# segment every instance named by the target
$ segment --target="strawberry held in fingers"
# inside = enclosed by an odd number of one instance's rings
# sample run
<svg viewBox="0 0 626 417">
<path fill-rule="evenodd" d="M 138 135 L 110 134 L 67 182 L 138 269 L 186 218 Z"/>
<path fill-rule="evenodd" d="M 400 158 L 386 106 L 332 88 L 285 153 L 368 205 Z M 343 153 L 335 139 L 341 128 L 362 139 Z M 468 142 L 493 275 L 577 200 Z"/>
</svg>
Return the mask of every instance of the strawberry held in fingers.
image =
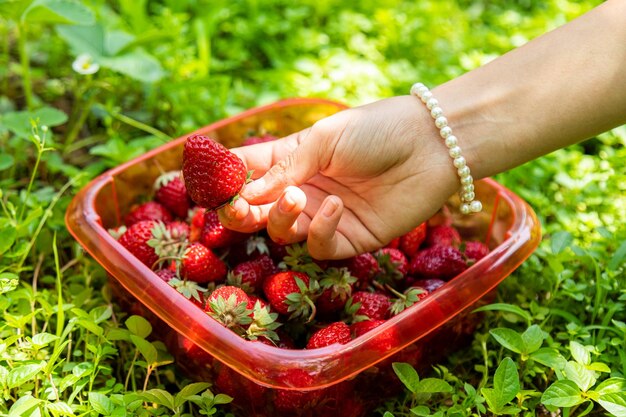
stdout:
<svg viewBox="0 0 626 417">
<path fill-rule="evenodd" d="M 233 200 L 241 190 L 249 176 L 243 162 L 239 157 L 230 151 L 223 145 L 203 135 L 192 135 L 186 141 L 183 153 L 183 175 L 186 187 L 191 198 L 196 204 L 211 210 L 216 209 Z"/>
</svg>

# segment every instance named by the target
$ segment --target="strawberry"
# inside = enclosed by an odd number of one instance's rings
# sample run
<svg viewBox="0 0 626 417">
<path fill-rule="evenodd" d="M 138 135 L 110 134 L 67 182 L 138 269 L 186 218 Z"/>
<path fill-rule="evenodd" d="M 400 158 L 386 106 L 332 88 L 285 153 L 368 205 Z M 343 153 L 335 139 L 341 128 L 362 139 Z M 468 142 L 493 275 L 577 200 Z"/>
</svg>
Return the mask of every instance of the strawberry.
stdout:
<svg viewBox="0 0 626 417">
<path fill-rule="evenodd" d="M 200 238 L 200 242 L 209 249 L 225 247 L 244 240 L 247 238 L 248 234 L 238 232 L 225 228 L 220 222 L 216 211 L 207 210 L 205 214 L 204 223 Z"/>
<path fill-rule="evenodd" d="M 190 223 L 190 227 L 189 242 L 196 242 L 200 240 L 201 235 L 204 228 L 205 216 L 206 209 L 200 207 L 196 207 L 191 213 L 189 217 L 191 217 Z"/>
<path fill-rule="evenodd" d="M 186 250 L 182 258 L 181 276 L 187 279 L 200 283 L 204 283 L 220 281 L 226 277 L 227 269 L 226 264 L 209 249 L 199 243 L 192 243 Z"/>
<path fill-rule="evenodd" d="M 154 248 L 147 244 L 153 237 L 153 229 L 157 226 L 158 222 L 151 220 L 145 220 L 132 224 L 120 238 L 118 242 L 128 250 L 145 265 L 151 268 L 159 258 Z"/>
<path fill-rule="evenodd" d="M 376 336 L 373 342 L 374 350 L 383 353 L 388 351 L 399 344 L 399 336 L 395 327 L 394 327 Z M 353 339 L 363 335 L 386 322 L 386 320 L 366 320 L 351 324 L 350 329 Z"/>
<path fill-rule="evenodd" d="M 185 143 L 183 153 L 183 174 L 186 187 L 191 198 L 195 203 L 210 210 L 216 209 L 234 199 L 243 187 L 248 177 L 244 164 L 238 156 L 231 152 L 223 145 L 205 136 L 199 135 L 191 135 Z"/>
<path fill-rule="evenodd" d="M 250 235 L 246 240 L 229 245 L 228 258 L 231 264 L 236 264 L 251 260 L 263 255 L 269 255 L 269 249 L 265 237 L 257 235 Z"/>
<path fill-rule="evenodd" d="M 270 239 L 265 239 L 269 250 L 269 253 L 274 262 L 279 263 L 283 261 L 288 254 L 287 249 L 290 245 L 285 245 L 277 243 Z"/>
<path fill-rule="evenodd" d="M 299 416 L 304 411 L 313 409 L 323 397 L 325 391 L 323 389 L 308 391 L 304 391 L 281 389 L 277 389 L 274 401 L 274 405 L 278 411 L 292 413 L 297 411 Z M 289 369 L 281 375 L 282 380 L 289 386 L 311 386 L 315 380 L 307 371 L 300 369 Z"/>
<path fill-rule="evenodd" d="M 142 204 L 133 206 L 130 213 L 125 218 L 125 225 L 130 226 L 140 221 L 149 220 L 159 221 L 167 223 L 173 220 L 171 213 L 160 203 L 154 201 L 150 201 Z"/>
<path fill-rule="evenodd" d="M 242 376 L 235 371 L 221 363 L 215 382 L 216 387 L 219 392 L 230 396 L 236 398 L 243 403 L 247 403 L 255 407 L 262 408 L 266 402 L 264 397 L 268 390 L 268 388 L 260 385 Z"/>
<path fill-rule="evenodd" d="M 187 240 L 190 233 L 190 228 L 188 224 L 182 221 L 174 221 L 167 224 L 166 228 L 169 232 L 172 238 L 176 240 Z"/>
<path fill-rule="evenodd" d="M 277 322 L 278 314 L 271 312 L 270 306 L 258 299 L 252 306 L 252 312 L 250 316 L 252 320 L 246 330 L 244 337 L 253 341 L 262 338 L 271 342 L 272 343 L 278 343 L 279 337 L 275 330 L 282 324 Z M 252 300 L 249 298 L 249 307 Z"/>
<path fill-rule="evenodd" d="M 443 246 L 451 246 L 458 247 L 461 242 L 461 238 L 457 230 L 452 226 L 444 225 L 440 225 L 429 228 L 425 241 L 425 245 L 428 247 L 440 245 Z"/>
<path fill-rule="evenodd" d="M 384 320 L 389 316 L 391 305 L 391 301 L 387 295 L 380 293 L 375 293 L 363 291 L 356 291 L 346 305 L 346 309 L 349 315 L 352 316 L 354 321 L 360 321 L 361 319 L 380 320 Z"/>
<path fill-rule="evenodd" d="M 250 261 L 243 262 L 235 266 L 229 273 L 227 278 L 228 284 L 240 287 L 248 292 L 254 292 L 260 290 L 265 277 L 275 272 L 275 267 L 271 258 L 267 255 L 262 255 L 258 258 Z"/>
<path fill-rule="evenodd" d="M 426 290 L 420 287 L 415 287 L 415 286 L 407 288 L 402 294 L 389 286 L 387 288 L 394 294 L 398 297 L 392 301 L 392 305 L 390 309 L 392 315 L 396 315 L 399 314 L 419 301 L 427 297 L 429 294 Z"/>
<path fill-rule="evenodd" d="M 404 235 L 400 237 L 400 249 L 409 257 L 414 255 L 419 249 L 426 237 L 427 231 L 427 227 L 426 223 L 422 223 L 414 229 Z"/>
<path fill-rule="evenodd" d="M 187 217 L 190 206 L 190 200 L 184 183 L 181 177 L 181 171 L 172 171 L 161 175 L 156 180 L 153 187 L 155 193 L 154 198 L 176 216 L 183 219 Z"/>
<path fill-rule="evenodd" d="M 191 362 L 191 366 L 206 368 L 211 367 L 213 360 L 213 356 L 208 353 L 192 341 L 186 337 L 177 333 L 176 333 L 178 349 L 179 347 L 181 354 L 185 361 Z"/>
<path fill-rule="evenodd" d="M 490 251 L 488 247 L 484 244 L 480 242 L 476 241 L 469 241 L 464 243 L 464 249 L 463 253 L 468 262 L 472 264 L 477 262 L 486 256 Z"/>
<path fill-rule="evenodd" d="M 243 336 L 245 332 L 245 327 L 252 322 L 251 316 L 252 311 L 249 307 L 250 300 L 244 291 L 239 288 L 232 286 L 222 286 L 213 291 L 206 300 L 205 312 L 228 328 Z"/>
<path fill-rule="evenodd" d="M 420 277 L 427 278 L 434 278 L 444 280 L 449 280 L 462 272 L 467 268 L 467 264 L 462 255 L 456 248 L 449 246 L 433 246 L 420 251 L 412 258 L 410 266 L 410 272 Z"/>
<path fill-rule="evenodd" d="M 352 292 L 352 285 L 358 280 L 350 274 L 346 268 L 339 269 L 334 267 L 327 269 L 319 282 L 323 291 L 316 301 L 316 308 L 320 315 L 325 316 L 338 312 L 344 309 L 346 303 Z"/>
<path fill-rule="evenodd" d="M 278 336 L 278 340 L 273 341 L 265 337 L 259 337 L 256 341 L 272 346 L 284 349 L 296 349 L 296 346 L 292 338 L 286 333 L 279 328 L 276 332 Z"/>
<path fill-rule="evenodd" d="M 425 279 L 417 280 L 413 281 L 412 286 L 418 287 L 422 288 L 429 293 L 432 293 L 446 283 L 445 281 L 438 279 L 432 279 Z"/>
<path fill-rule="evenodd" d="M 400 249 L 388 248 L 387 247 L 379 250 L 375 253 L 375 257 L 376 257 L 381 270 L 377 278 L 384 282 L 388 282 L 404 278 L 408 271 L 409 267 L 409 261 Z"/>
<path fill-rule="evenodd" d="M 177 271 L 167 268 L 163 269 L 161 269 L 157 271 L 156 270 L 156 275 L 163 280 L 163 281 L 168 282 L 172 279 L 177 277 L 176 272 Z"/>
<path fill-rule="evenodd" d="M 367 288 L 370 284 L 373 278 L 380 272 L 380 268 L 376 259 L 371 253 L 367 252 L 366 253 L 360 254 L 346 260 L 341 263 L 343 265 L 349 270 L 351 275 L 357 278 L 356 286 L 362 289 Z"/>
<path fill-rule="evenodd" d="M 317 298 L 319 290 L 318 280 L 310 279 L 306 273 L 294 271 L 284 271 L 268 276 L 263 283 L 263 289 L 267 299 L 270 304 L 278 313 L 285 315 L 290 314 L 290 319 L 300 317 L 306 318 L 309 323 L 314 317 L 316 312 L 316 308 L 313 301 Z"/>
<path fill-rule="evenodd" d="M 335 343 L 344 344 L 350 342 L 351 338 L 350 328 L 346 323 L 339 321 L 340 322 L 335 322 L 317 331 L 311 335 L 306 346 L 306 349 L 315 349 L 331 345 Z"/>
<path fill-rule="evenodd" d="M 207 290 L 199 286 L 196 282 L 188 280 L 181 280 L 175 277 L 168 280 L 168 284 L 174 288 L 182 295 L 189 300 L 195 305 L 203 309 L 205 308 L 205 294 Z"/>
<path fill-rule="evenodd" d="M 243 146 L 248 146 L 256 144 L 269 142 L 278 139 L 277 137 L 269 134 L 264 134 L 260 136 L 251 136 L 245 139 L 242 145 Z"/>
</svg>

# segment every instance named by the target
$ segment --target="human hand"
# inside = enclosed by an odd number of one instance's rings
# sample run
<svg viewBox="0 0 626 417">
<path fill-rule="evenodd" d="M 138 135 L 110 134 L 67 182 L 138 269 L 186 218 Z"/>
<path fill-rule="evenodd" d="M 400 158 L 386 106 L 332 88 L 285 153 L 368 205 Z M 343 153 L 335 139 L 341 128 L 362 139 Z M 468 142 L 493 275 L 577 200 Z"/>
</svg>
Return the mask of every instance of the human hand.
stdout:
<svg viewBox="0 0 626 417">
<path fill-rule="evenodd" d="M 343 111 L 315 123 L 312 127 L 273 142 L 232 149 L 244 162 L 248 170 L 254 170 L 255 181 L 246 185 L 233 205 L 227 205 L 219 211 L 221 222 L 228 228 L 244 232 L 253 232 L 266 227 L 271 238 L 280 243 L 291 243 L 307 239 L 309 253 L 320 259 L 340 259 L 381 247 L 394 238 L 410 230 L 434 214 L 460 186 L 445 146 L 423 104 L 413 97 L 402 96 Z"/>
</svg>

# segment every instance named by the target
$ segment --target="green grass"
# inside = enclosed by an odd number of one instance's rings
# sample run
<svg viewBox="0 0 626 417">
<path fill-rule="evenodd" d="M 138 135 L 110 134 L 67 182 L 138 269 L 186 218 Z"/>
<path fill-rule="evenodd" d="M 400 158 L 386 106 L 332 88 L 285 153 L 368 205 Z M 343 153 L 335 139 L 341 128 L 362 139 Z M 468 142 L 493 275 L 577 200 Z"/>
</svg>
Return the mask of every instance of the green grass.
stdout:
<svg viewBox="0 0 626 417">
<path fill-rule="evenodd" d="M 528 0 L 522 1 L 361 1 L 356 4 L 327 0 L 292 2 L 273 0 L 240 2 L 214 1 L 207 6 L 193 0 L 48 2 L 0 1 L 0 310 L 0 414 L 13 416 L 118 415 L 195 415 L 226 414 L 228 398 L 203 384 L 193 384 L 178 372 L 162 342 L 147 342 L 152 328 L 139 317 L 128 318 L 111 298 L 104 271 L 78 247 L 64 227 L 64 212 L 71 197 L 95 175 L 191 130 L 248 108 L 292 96 L 325 97 L 355 105 L 406 92 L 417 79 L 433 86 L 469 70 L 587 11 L 599 1 Z M 406 365 L 395 368 L 408 390 L 370 414 L 460 416 L 504 414 L 547 415 L 558 410 L 564 416 L 626 414 L 626 294 L 623 283 L 626 254 L 626 146 L 624 127 L 496 176 L 498 180 L 528 201 L 541 219 L 544 238 L 538 250 L 500 287 L 497 303 L 491 306 L 471 343 L 418 379 Z M 76 55 L 85 51 L 96 57 L 102 68 L 93 75 L 78 75 L 70 66 Z"/>
</svg>

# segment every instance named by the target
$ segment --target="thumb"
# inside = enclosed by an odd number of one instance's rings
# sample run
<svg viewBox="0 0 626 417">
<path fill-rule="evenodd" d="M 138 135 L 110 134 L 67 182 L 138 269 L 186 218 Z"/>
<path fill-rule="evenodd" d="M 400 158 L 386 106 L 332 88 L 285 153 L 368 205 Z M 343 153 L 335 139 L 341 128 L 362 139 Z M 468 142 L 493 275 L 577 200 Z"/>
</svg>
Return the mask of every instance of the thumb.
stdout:
<svg viewBox="0 0 626 417">
<path fill-rule="evenodd" d="M 315 135 L 313 128 L 308 128 L 281 139 L 294 149 L 269 169 L 262 177 L 246 185 L 240 195 L 251 204 L 258 205 L 271 203 L 279 197 L 287 186 L 299 186 L 318 173 L 320 166 L 320 157 L 322 148 L 319 135 Z"/>
</svg>

